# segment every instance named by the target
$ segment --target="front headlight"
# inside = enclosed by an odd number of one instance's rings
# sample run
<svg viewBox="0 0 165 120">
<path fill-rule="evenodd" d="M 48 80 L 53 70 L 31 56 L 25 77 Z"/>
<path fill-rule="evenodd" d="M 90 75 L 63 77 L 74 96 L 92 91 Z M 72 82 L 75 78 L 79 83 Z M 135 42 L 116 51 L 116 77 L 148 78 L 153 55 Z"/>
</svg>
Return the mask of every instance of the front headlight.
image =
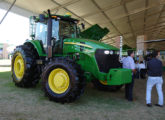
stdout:
<svg viewBox="0 0 165 120">
<path fill-rule="evenodd" d="M 113 53 L 113 51 L 110 51 L 111 56 Z"/>
<path fill-rule="evenodd" d="M 104 53 L 105 54 L 107 55 L 111 53 L 109 52 L 111 51 L 105 50 Z"/>
</svg>

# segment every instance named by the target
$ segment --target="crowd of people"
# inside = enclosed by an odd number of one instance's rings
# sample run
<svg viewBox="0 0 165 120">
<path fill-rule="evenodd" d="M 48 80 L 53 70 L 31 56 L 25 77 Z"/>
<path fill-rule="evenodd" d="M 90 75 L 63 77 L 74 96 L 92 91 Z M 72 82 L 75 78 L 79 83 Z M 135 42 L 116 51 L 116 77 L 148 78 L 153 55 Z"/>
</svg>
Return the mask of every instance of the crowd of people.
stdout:
<svg viewBox="0 0 165 120">
<path fill-rule="evenodd" d="M 163 107 L 163 93 L 162 89 L 163 81 L 162 75 L 163 73 L 163 67 L 162 62 L 158 59 L 160 55 L 160 53 L 159 51 L 155 51 L 146 58 L 145 61 L 139 61 L 139 59 L 138 58 L 135 62 L 134 59 L 134 52 L 131 50 L 128 51 L 128 56 L 123 59 L 122 58 L 123 68 L 131 69 L 132 71 L 132 82 L 128 84 L 125 85 L 125 96 L 128 101 L 133 101 L 133 92 L 134 82 L 134 78 L 139 78 L 144 79 L 146 78 L 146 74 L 148 74 L 148 76 L 146 88 L 146 104 L 148 107 L 152 107 L 151 97 L 151 93 L 153 86 L 156 86 L 157 91 L 158 95 L 158 103 L 154 105 L 161 107 Z"/>
</svg>

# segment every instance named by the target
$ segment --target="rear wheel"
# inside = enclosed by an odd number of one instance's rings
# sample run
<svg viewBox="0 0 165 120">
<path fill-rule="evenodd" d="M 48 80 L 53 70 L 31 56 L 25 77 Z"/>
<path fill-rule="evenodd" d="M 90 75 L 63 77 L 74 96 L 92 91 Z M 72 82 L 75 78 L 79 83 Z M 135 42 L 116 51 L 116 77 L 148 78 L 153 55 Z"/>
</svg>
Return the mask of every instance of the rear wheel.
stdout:
<svg viewBox="0 0 165 120">
<path fill-rule="evenodd" d="M 113 92 L 120 90 L 123 85 L 113 85 L 111 86 L 107 84 L 107 81 L 103 81 L 95 79 L 95 80 L 92 81 L 94 86 L 98 89 L 104 91 L 115 91 Z"/>
<path fill-rule="evenodd" d="M 35 87 L 39 80 L 39 73 L 37 67 L 36 61 L 37 55 L 35 52 L 35 48 L 34 50 L 33 46 L 25 45 L 21 45 L 23 46 L 18 46 L 14 51 L 12 58 L 12 76 L 13 82 L 14 82 L 16 86 L 23 87 Z"/>
<path fill-rule="evenodd" d="M 83 75 L 83 73 L 78 65 L 72 61 L 64 58 L 57 58 L 53 61 L 49 62 L 49 63 L 44 69 L 44 70 L 42 74 L 43 87 L 45 92 L 45 95 L 51 100 L 62 103 L 69 103 L 74 101 L 79 98 L 79 96 L 83 93 L 84 89 L 84 82 L 85 82 L 82 75 Z"/>
</svg>

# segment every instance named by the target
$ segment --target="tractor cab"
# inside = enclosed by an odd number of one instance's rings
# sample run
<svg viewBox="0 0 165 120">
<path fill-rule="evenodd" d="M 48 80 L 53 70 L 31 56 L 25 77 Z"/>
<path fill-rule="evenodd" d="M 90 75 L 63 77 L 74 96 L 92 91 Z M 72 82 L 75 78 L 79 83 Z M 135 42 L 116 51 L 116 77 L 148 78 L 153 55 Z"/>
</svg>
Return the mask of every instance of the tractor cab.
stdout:
<svg viewBox="0 0 165 120">
<path fill-rule="evenodd" d="M 79 27 L 78 24 L 79 20 L 69 17 L 71 16 L 52 15 L 50 14 L 46 15 L 40 14 L 38 18 L 34 16 L 30 18 L 30 35 L 32 38 L 32 40 L 39 40 L 41 43 L 45 52 L 45 53 L 61 54 L 63 53 L 64 40 L 68 38 L 81 38 L 87 41 L 87 39 L 98 41 L 104 37 L 109 31 L 107 28 L 102 28 L 98 25 L 97 24 L 92 26 L 85 30 L 85 26 L 82 22 Z M 80 27 L 82 28 L 82 30 L 81 32 Z M 81 41 L 80 44 L 82 43 Z"/>
<path fill-rule="evenodd" d="M 30 29 L 31 27 L 30 36 L 35 40 L 40 40 L 42 45 L 45 52 L 47 51 L 48 46 L 51 46 L 53 51 L 51 52 L 55 53 L 62 54 L 63 47 L 63 43 L 64 39 L 69 38 L 78 38 L 79 36 L 79 30 L 77 26 L 78 20 L 74 19 L 69 16 L 51 15 L 50 20 L 48 20 L 49 18 L 48 16 L 40 14 L 39 18 L 35 17 L 34 16 L 30 18 Z M 50 31 L 49 34 L 51 34 L 49 39 L 48 34 L 48 30 Z"/>
</svg>

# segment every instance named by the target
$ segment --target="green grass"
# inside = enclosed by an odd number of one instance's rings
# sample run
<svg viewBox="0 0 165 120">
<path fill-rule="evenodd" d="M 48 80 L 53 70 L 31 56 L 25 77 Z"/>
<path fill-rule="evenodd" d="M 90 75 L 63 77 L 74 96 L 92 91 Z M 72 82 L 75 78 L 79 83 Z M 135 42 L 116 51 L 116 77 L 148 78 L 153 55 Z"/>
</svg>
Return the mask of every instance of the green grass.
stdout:
<svg viewBox="0 0 165 120">
<path fill-rule="evenodd" d="M 10 79 L 11 77 L 11 72 L 0 72 L 0 78 L 3 79 Z"/>
<path fill-rule="evenodd" d="M 41 89 L 41 83 L 38 84 L 36 88 L 31 88 L 27 89 L 21 88 L 16 87 L 12 81 L 11 77 L 10 72 L 0 72 L 0 119 L 7 118 L 3 120 L 41 120 L 43 119 L 46 120 L 122 120 L 137 120 L 141 119 L 150 120 L 160 120 L 165 118 L 165 108 L 159 108 L 155 107 L 151 108 L 147 108 L 145 105 L 145 80 L 140 80 L 136 81 L 135 88 L 135 98 L 138 99 L 134 102 L 129 102 L 124 99 L 124 89 L 117 92 L 107 92 L 99 91 L 90 84 L 88 84 L 83 95 L 77 100 L 73 103 L 67 104 L 62 104 L 49 101 L 47 97 L 45 97 L 43 92 Z M 157 96 L 152 96 L 157 99 Z M 155 102 L 157 100 L 152 100 Z"/>
</svg>

